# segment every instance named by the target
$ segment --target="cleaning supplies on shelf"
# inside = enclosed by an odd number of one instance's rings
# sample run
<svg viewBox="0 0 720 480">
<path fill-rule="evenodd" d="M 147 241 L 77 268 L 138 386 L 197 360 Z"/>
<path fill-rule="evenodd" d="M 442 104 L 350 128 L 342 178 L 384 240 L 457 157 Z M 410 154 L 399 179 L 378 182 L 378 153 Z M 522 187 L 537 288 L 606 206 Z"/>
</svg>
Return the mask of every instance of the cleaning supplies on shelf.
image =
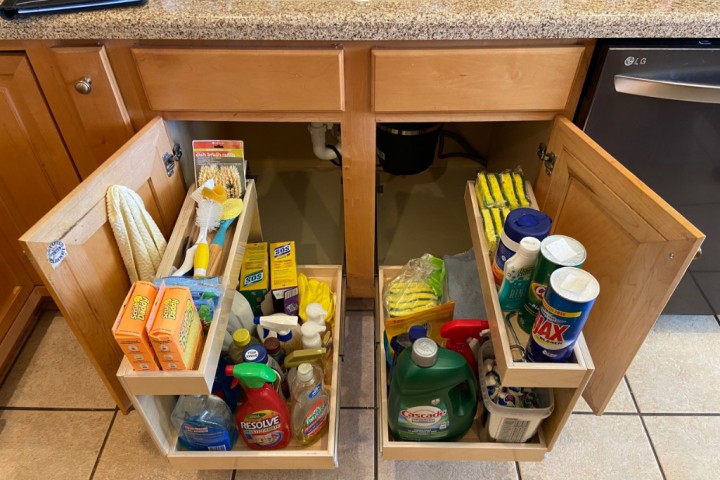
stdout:
<svg viewBox="0 0 720 480">
<path fill-rule="evenodd" d="M 225 200 L 222 204 L 222 213 L 220 219 L 220 223 L 218 228 L 209 247 L 209 259 L 207 273 L 208 276 L 218 275 L 220 270 L 222 253 L 226 235 L 228 229 L 239 215 L 242 213 L 243 203 L 240 198 Z"/>
<path fill-rule="evenodd" d="M 203 327 L 203 331 L 207 332 L 214 317 L 215 311 L 218 306 L 220 297 L 222 296 L 223 288 L 218 277 L 200 278 L 195 278 L 171 276 L 157 279 L 154 283 L 159 287 L 163 282 L 167 286 L 183 286 L 189 289 Z"/>
<path fill-rule="evenodd" d="M 412 345 L 417 339 L 426 337 L 426 330 L 424 326 L 414 325 L 409 330 L 407 333 L 403 333 L 392 338 L 389 343 L 392 354 L 392 360 L 388 365 L 387 383 L 388 387 L 391 383 L 393 373 L 397 363 L 397 359 L 404 349 L 412 347 Z"/>
<path fill-rule="evenodd" d="M 319 305 L 326 312 L 325 317 L 325 322 L 329 324 L 331 328 L 334 324 L 335 302 L 335 294 L 326 282 L 312 278 L 308 279 L 306 275 L 302 273 L 298 273 L 299 315 L 303 322 L 308 320 L 310 313 L 307 313 L 307 308 L 314 303 Z"/>
<path fill-rule="evenodd" d="M 268 354 L 284 369 L 284 361 L 286 357 L 286 353 L 282 347 L 279 340 L 275 337 L 271 337 L 264 340 L 263 344 Z"/>
<path fill-rule="evenodd" d="M 273 369 L 264 364 L 250 363 L 242 363 L 233 367 L 227 366 L 226 375 L 232 375 L 244 385 L 247 398 L 245 402 L 238 406 L 236 417 L 238 429 L 241 433 L 241 437 L 248 447 L 254 449 L 278 449 L 283 448 L 291 441 L 290 415 L 285 402 L 271 386 L 276 380 L 277 374 Z"/>
<path fill-rule="evenodd" d="M 322 347 L 322 340 L 320 334 L 326 330 L 325 325 L 321 325 L 311 322 L 307 322 L 301 326 L 302 338 L 302 344 L 304 349 L 318 348 Z"/>
<path fill-rule="evenodd" d="M 271 288 L 274 310 L 277 312 L 282 312 L 288 315 L 298 315 L 299 303 L 299 295 L 297 273 L 295 246 L 294 241 L 270 243 L 270 274 Z"/>
<path fill-rule="evenodd" d="M 478 340 L 482 339 L 482 331 L 488 329 L 490 324 L 485 320 L 454 320 L 447 323 L 441 328 L 440 335 L 448 340 L 445 343 L 445 348 L 458 353 L 463 356 L 469 366 L 472 369 L 475 380 L 479 378 L 477 359 L 471 347 L 468 342 L 468 339 L 473 338 Z"/>
<path fill-rule="evenodd" d="M 388 421 L 390 430 L 395 440 L 408 441 L 450 441 L 462 437 L 472 425 L 477 406 L 477 384 L 470 367 L 463 356 L 451 350 L 439 349 L 436 343 L 428 338 L 419 338 L 410 349 L 406 349 L 400 354 L 391 384 L 388 402 Z"/>
<path fill-rule="evenodd" d="M 263 341 L 270 336 L 276 336 L 287 354 L 295 350 L 302 348 L 302 334 L 300 326 L 298 324 L 298 317 L 279 313 L 267 316 L 254 317 L 254 324 L 259 325 L 258 332 L 258 337 Z"/>
<path fill-rule="evenodd" d="M 232 333 L 232 343 L 227 351 L 227 355 L 233 364 L 242 363 L 244 360 L 243 354 L 246 348 L 251 345 L 260 345 L 259 340 L 250 334 L 248 330 L 244 328 L 239 328 Z"/>
<path fill-rule="evenodd" d="M 503 271 L 503 279 L 498 292 L 498 297 L 500 305 L 502 311 L 510 311 L 519 310 L 525 302 L 528 292 L 528 288 L 536 263 L 540 249 L 541 242 L 537 238 L 529 237 L 524 237 L 520 242 L 518 251 L 510 258 L 505 263 Z"/>
<path fill-rule="evenodd" d="M 534 209 L 528 208 L 520 208 L 510 212 L 504 223 L 502 233 L 492 265 L 492 272 L 495 283 L 498 288 L 502 281 L 505 262 L 513 256 L 519 249 L 519 242 L 525 237 L 533 237 L 539 240 L 544 239 L 548 234 L 550 230 L 552 222 L 551 218 L 547 215 Z"/>
<path fill-rule="evenodd" d="M 297 441 L 303 445 L 309 445 L 320 439 L 328 429 L 328 418 L 330 409 L 329 398 L 323 388 L 322 371 L 308 363 L 303 363 L 298 366 L 294 380 L 290 387 L 292 401 L 291 406 L 292 432 Z"/>
<path fill-rule="evenodd" d="M 216 370 L 214 380 L 211 389 L 212 394 L 222 399 L 234 414 L 236 410 L 238 403 L 245 401 L 245 396 L 244 392 L 233 378 L 226 375 L 226 370 L 227 366 L 232 364 L 227 363 L 224 358 L 220 356 Z"/>
<path fill-rule="evenodd" d="M 303 363 L 310 363 L 324 368 L 324 365 L 327 353 L 327 349 L 323 347 L 324 348 L 308 349 L 304 349 L 296 350 L 286 355 L 284 363 L 285 369 L 289 371 L 289 370 L 298 366 Z"/>
<path fill-rule="evenodd" d="M 207 241 L 207 237 L 208 233 L 216 229 L 219 225 L 222 212 L 222 204 L 216 202 L 207 198 L 203 198 L 198 204 L 196 211 L 196 224 L 200 229 L 196 243 L 197 247 L 194 258 L 194 277 L 204 277 L 206 276 L 209 259 L 209 247 Z"/>
<path fill-rule="evenodd" d="M 246 245 L 245 252 L 242 262 L 238 290 L 248 301 L 255 316 L 259 316 L 263 315 L 261 305 L 270 288 L 270 282 L 267 243 L 264 242 L 260 243 L 251 243 Z"/>
<path fill-rule="evenodd" d="M 231 410 L 223 400 L 214 395 L 180 395 L 171 415 L 171 420 L 178 432 L 180 445 L 188 450 L 209 451 L 230 451 L 238 437 L 238 430 L 235 424 Z"/>
<path fill-rule="evenodd" d="M 159 289 L 151 282 L 136 281 L 131 287 L 124 301 L 112 330 L 115 339 L 134 370 L 145 371 L 156 371 L 160 370 L 156 359 L 154 350 L 149 340 L 146 327 L 150 317 L 157 294 Z"/>
</svg>

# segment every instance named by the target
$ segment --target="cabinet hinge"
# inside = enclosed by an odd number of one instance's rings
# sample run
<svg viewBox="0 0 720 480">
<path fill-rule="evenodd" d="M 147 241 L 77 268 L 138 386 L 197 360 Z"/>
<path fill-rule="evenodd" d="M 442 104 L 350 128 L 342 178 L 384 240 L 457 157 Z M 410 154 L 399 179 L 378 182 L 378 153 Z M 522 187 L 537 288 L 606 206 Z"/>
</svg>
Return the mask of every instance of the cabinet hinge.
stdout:
<svg viewBox="0 0 720 480">
<path fill-rule="evenodd" d="M 556 155 L 552 152 L 547 152 L 547 147 L 544 143 L 540 143 L 538 149 L 537 153 L 538 157 L 543 163 L 545 167 L 545 171 L 548 176 L 552 175 L 556 159 Z"/>
<path fill-rule="evenodd" d="M 168 177 L 170 177 L 174 174 L 175 162 L 179 162 L 182 156 L 182 151 L 180 145 L 176 143 L 174 144 L 172 149 L 172 153 L 164 153 L 162 158 L 165 166 Z"/>
</svg>

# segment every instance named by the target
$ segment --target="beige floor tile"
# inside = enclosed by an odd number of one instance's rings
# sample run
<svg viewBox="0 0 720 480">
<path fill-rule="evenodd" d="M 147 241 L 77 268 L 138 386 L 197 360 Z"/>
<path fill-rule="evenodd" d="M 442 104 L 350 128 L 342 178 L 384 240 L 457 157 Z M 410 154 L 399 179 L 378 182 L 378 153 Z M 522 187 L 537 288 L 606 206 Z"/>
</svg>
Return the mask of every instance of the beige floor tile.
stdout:
<svg viewBox="0 0 720 480">
<path fill-rule="evenodd" d="M 345 338 L 343 343 L 344 357 L 342 363 L 341 379 L 340 383 L 341 391 L 341 407 L 374 407 L 375 383 L 374 321 L 374 317 L 371 313 L 357 312 L 349 312 L 346 316 Z"/>
<path fill-rule="evenodd" d="M 702 479 L 718 478 L 720 470 L 720 455 L 718 455 L 718 446 L 720 446 L 720 417 L 648 416 L 644 416 L 646 426 L 667 480 Z"/>
<path fill-rule="evenodd" d="M 638 416 L 616 416 L 572 415 L 553 450 L 543 462 L 520 462 L 520 469 L 523 480 L 573 480 L 582 479 L 605 480 L 646 480 L 661 479 L 661 474 Z"/>
<path fill-rule="evenodd" d="M 370 480 L 374 478 L 374 415 L 372 410 L 342 409 L 340 414 L 338 468 L 334 470 L 296 470 L 254 471 L 236 471 L 236 480 L 248 479 L 253 480 L 260 478 L 264 480 L 328 480 L 332 479 L 343 480 Z"/>
<path fill-rule="evenodd" d="M 38 411 L 20 411 L 6 410 L 0 412 L 0 476 L 3 480 L 30 479 L 87 480 L 90 476 L 114 412 Z"/>
<path fill-rule="evenodd" d="M 715 396 L 707 393 L 720 391 L 720 349 L 716 348 L 720 340 L 720 328 L 714 316 L 661 316 L 641 348 L 627 372 L 627 380 L 642 413 L 720 413 L 720 405 Z"/>
<path fill-rule="evenodd" d="M 629 412 L 636 413 L 637 411 L 624 378 L 618 386 L 605 411 L 605 413 Z M 574 409 L 575 412 L 592 412 L 586 401 L 581 397 Z"/>
<path fill-rule="evenodd" d="M 481 167 L 478 163 L 463 159 L 452 159 L 452 168 L 447 167 L 447 160 L 437 160 L 430 169 L 417 175 L 401 176 L 393 176 L 381 171 L 379 180 L 383 187 L 383 193 L 377 196 L 377 237 L 378 261 L 380 265 L 401 265 L 428 252 L 438 257 L 460 253 L 472 247 L 464 204 L 464 195 L 466 182 L 475 178 L 477 170 Z"/>
<path fill-rule="evenodd" d="M 0 390 L 0 405 L 29 407 L 96 408 L 115 408 L 115 403 L 63 318 L 57 317 L 44 317 L 40 319 Z"/>
<path fill-rule="evenodd" d="M 135 411 L 126 416 L 118 413 L 112 428 L 102 455 L 98 464 L 94 480 L 111 480 L 124 479 L 147 480 L 189 480 L 193 479 L 204 480 L 230 480 L 233 471 L 213 470 L 191 472 L 173 469 L 167 461 L 159 452 L 149 435 L 140 417 Z"/>
<path fill-rule="evenodd" d="M 449 462 L 427 461 L 389 461 L 379 460 L 378 467 L 378 480 L 417 480 L 430 478 L 439 479 L 475 479 L 514 480 L 518 478 L 514 462 Z"/>
</svg>

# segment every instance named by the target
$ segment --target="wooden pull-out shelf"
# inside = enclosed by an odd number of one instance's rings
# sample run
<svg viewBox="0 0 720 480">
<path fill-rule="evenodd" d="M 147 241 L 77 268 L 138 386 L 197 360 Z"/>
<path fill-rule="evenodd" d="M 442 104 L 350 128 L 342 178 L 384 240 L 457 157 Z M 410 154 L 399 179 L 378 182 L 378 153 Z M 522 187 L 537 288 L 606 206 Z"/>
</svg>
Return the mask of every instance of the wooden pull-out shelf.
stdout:
<svg viewBox="0 0 720 480">
<path fill-rule="evenodd" d="M 557 387 L 574 388 L 587 382 L 588 377 L 592 370 L 592 361 L 582 333 L 575 345 L 573 354 L 567 363 L 527 363 L 514 361 L 511 349 L 511 334 L 508 332 L 500 306 L 491 270 L 488 244 L 485 237 L 478 203 L 473 182 L 468 182 L 465 194 L 465 202 L 482 291 L 498 367 L 503 384 L 530 387 Z M 521 339 L 527 338 L 523 331 L 516 331 Z"/>
<path fill-rule="evenodd" d="M 250 180 L 247 185 L 242 214 L 228 230 L 221 260 L 222 268 L 221 283 L 226 292 L 214 314 L 210 329 L 204 339 L 204 345 L 196 370 L 178 371 L 135 371 L 127 359 L 123 360 L 117 373 L 129 395 L 206 395 L 210 393 L 227 325 L 232 302 L 232 293 L 237 285 L 246 243 L 257 211 L 257 196 L 254 180 Z M 193 236 L 196 203 L 190 196 L 191 190 L 185 200 L 156 276 L 160 278 L 171 274 L 173 265 L 177 266 L 181 264 L 184 257 L 183 246 L 186 237 Z"/>
<path fill-rule="evenodd" d="M 329 429 L 326 435 L 313 445 L 303 447 L 294 440 L 284 449 L 267 451 L 252 450 L 246 447 L 242 439 L 238 439 L 232 451 L 219 452 L 186 451 L 179 449 L 177 443 L 177 432 L 171 422 L 171 413 L 177 401 L 177 395 L 131 395 L 132 403 L 143 419 L 153 440 L 162 453 L 165 454 L 173 467 L 188 470 L 217 469 L 329 469 L 337 467 L 337 448 L 338 426 L 340 409 L 339 404 L 340 361 L 338 343 L 342 331 L 341 324 L 344 320 L 343 276 L 341 266 L 299 266 L 297 272 L 328 283 L 336 295 L 336 310 L 333 331 L 333 341 L 332 362 L 330 375 L 325 375 L 326 383 L 325 388 L 330 397 Z M 223 342 L 215 343 L 207 342 L 205 356 L 218 359 Z M 240 263 L 243 257 L 237 256 L 235 261 Z M 121 377 L 121 381 L 125 383 L 128 377 Z"/>
</svg>

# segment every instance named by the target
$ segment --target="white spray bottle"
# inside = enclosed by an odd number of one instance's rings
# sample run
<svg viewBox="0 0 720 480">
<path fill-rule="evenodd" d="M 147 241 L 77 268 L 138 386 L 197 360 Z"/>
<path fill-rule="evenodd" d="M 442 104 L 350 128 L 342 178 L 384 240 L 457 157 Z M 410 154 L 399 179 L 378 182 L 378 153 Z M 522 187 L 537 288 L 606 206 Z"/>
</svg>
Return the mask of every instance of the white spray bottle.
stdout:
<svg viewBox="0 0 720 480">
<path fill-rule="evenodd" d="M 261 342 L 271 336 L 276 336 L 287 354 L 297 350 L 302 349 L 302 334 L 298 322 L 298 317 L 280 313 L 268 316 L 254 317 L 254 323 L 263 328 L 258 328 Z M 266 333 L 266 331 L 274 332 L 274 335 Z"/>
<path fill-rule="evenodd" d="M 320 325 L 313 322 L 306 322 L 301 326 L 302 338 L 302 344 L 304 349 L 314 349 L 322 347 L 322 341 L 320 333 L 325 331 L 326 329 L 325 325 Z"/>
</svg>

